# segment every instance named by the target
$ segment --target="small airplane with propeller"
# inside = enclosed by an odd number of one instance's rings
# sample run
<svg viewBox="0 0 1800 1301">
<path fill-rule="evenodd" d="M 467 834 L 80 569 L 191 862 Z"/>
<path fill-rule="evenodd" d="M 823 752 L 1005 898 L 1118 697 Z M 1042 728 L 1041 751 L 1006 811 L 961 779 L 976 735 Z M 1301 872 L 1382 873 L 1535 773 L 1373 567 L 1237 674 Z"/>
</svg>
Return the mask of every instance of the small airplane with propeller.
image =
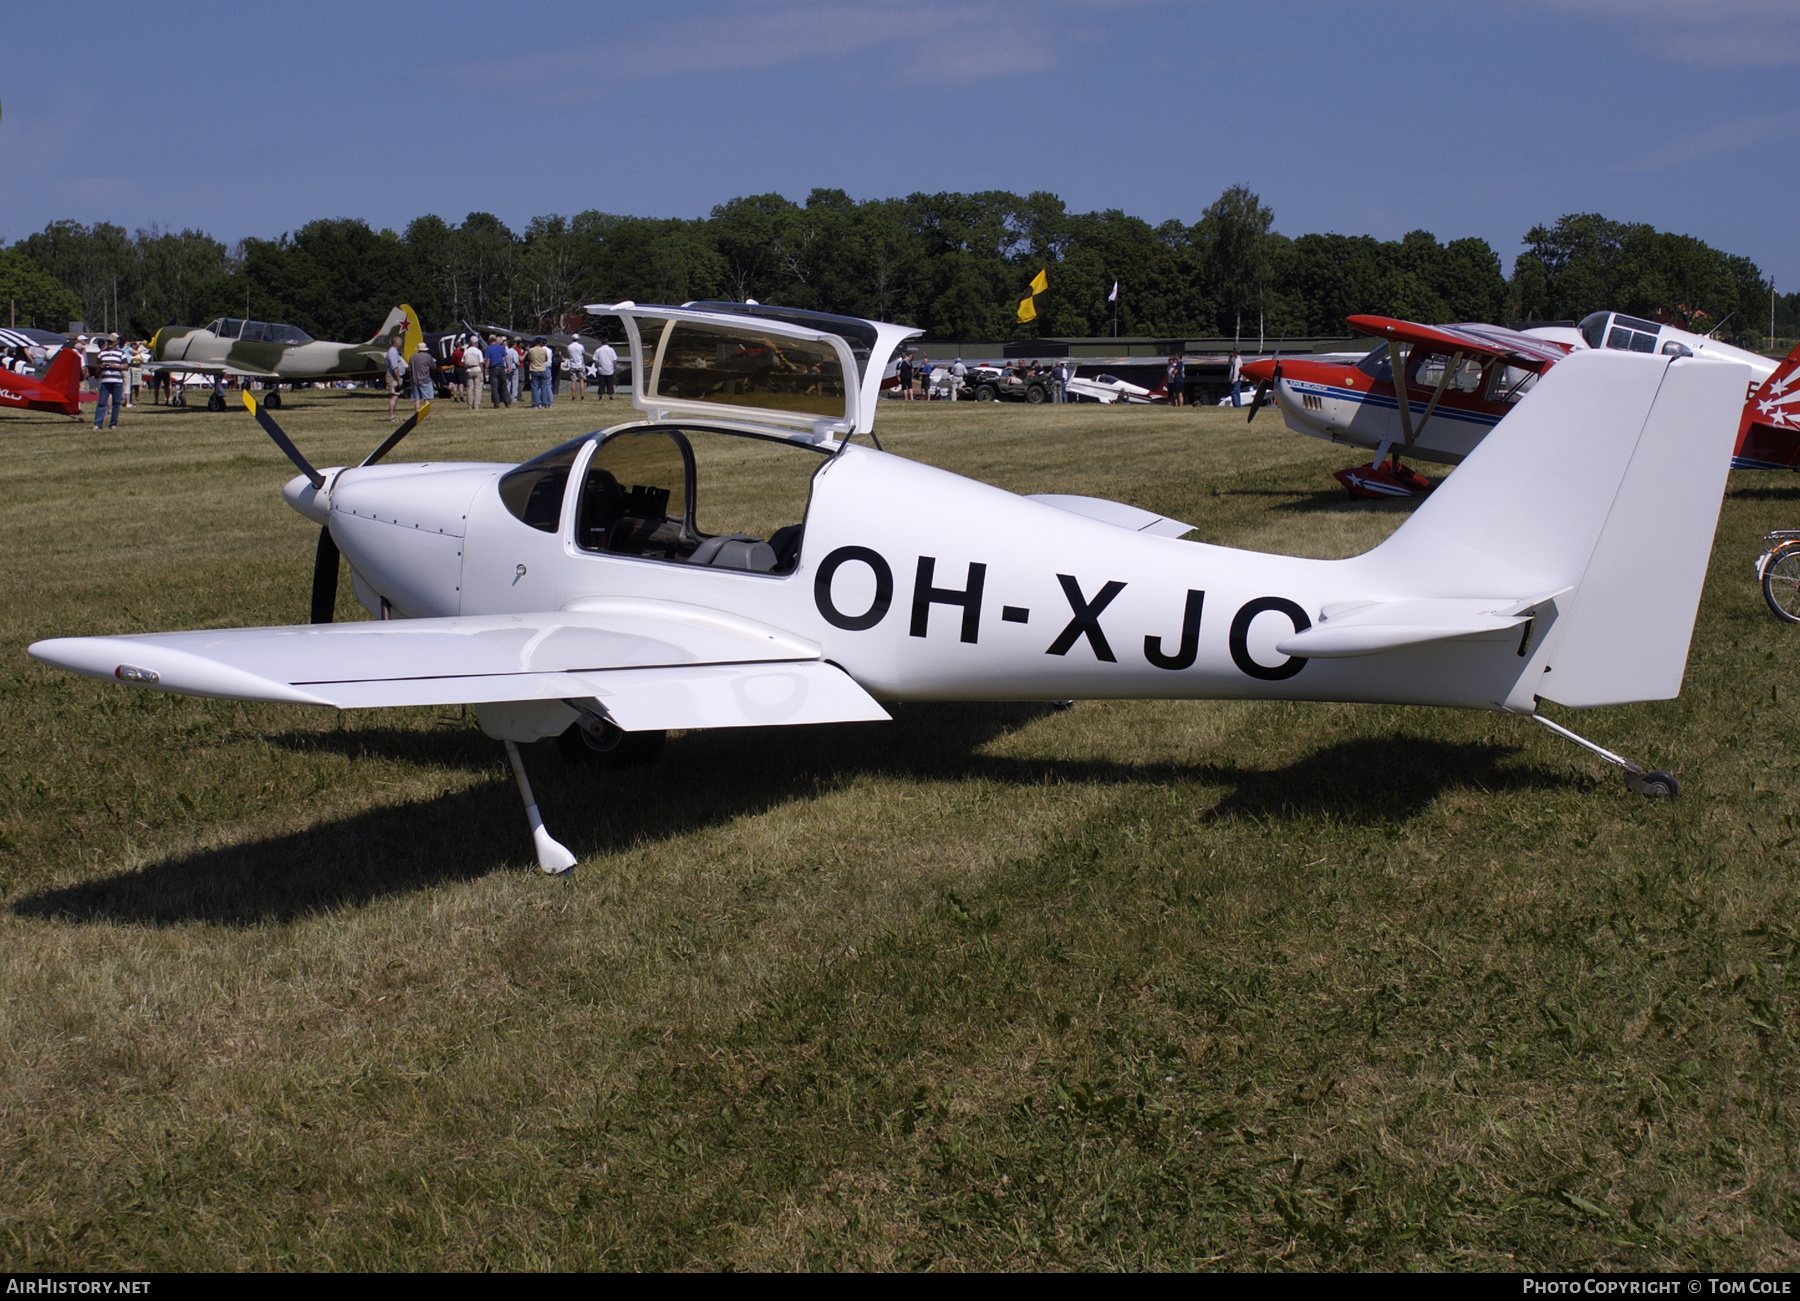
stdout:
<svg viewBox="0 0 1800 1301">
<path fill-rule="evenodd" d="M 1504 711 L 1530 718 L 1623 769 L 1627 787 L 1648 797 L 1675 795 L 1678 781 L 1583 739 L 1540 711 L 1545 702 L 1576 709 L 1674 697 L 1680 690 L 1749 368 L 1733 359 L 1598 349 L 1568 355 L 1516 401 L 1462 467 L 1377 548 L 1351 559 L 1311 560 L 1182 540 L 1192 526 L 1129 505 L 1081 495 L 1022 496 L 882 451 L 871 427 L 888 358 L 915 330 L 891 324 L 745 303 L 589 307 L 619 318 L 637 358 L 630 395 L 638 418 L 567 441 L 524 463 L 384 463 L 412 421 L 356 466 L 317 469 L 250 394 L 244 398 L 298 472 L 282 493 L 320 531 L 310 624 L 44 640 L 28 648 L 34 660 L 137 689 L 346 709 L 467 704 L 508 754 L 543 871 L 566 872 L 577 859 L 544 828 L 520 747 L 553 737 L 567 760 L 604 765 L 653 758 L 668 730 L 884 721 L 888 702 L 1140 698 L 1379 702 Z M 341 554 L 369 621 L 332 623 Z M 738 475 L 758 492 L 731 492 Z"/>
<path fill-rule="evenodd" d="M 221 381 L 228 377 L 263 382 L 267 407 L 280 408 L 280 384 L 379 376 L 383 373 L 385 352 L 395 335 L 403 335 L 400 355 L 409 359 L 422 341 L 432 342 L 443 336 L 422 334 L 417 314 L 404 303 L 392 309 L 377 332 L 362 344 L 317 340 L 294 325 L 221 317 L 202 327 L 164 326 L 151 338 L 152 370 L 180 375 L 207 375 L 216 380 L 207 408 L 215 413 L 227 409 Z M 176 404 L 185 405 L 184 394 Z"/>
<path fill-rule="evenodd" d="M 1375 449 L 1373 462 L 1337 471 L 1334 476 L 1354 496 L 1378 499 L 1424 495 L 1433 483 L 1403 462 L 1402 456 L 1453 465 L 1461 462 L 1551 368 L 1576 352 L 1599 349 L 1677 356 L 1726 358 L 1748 366 L 1750 374 L 1731 460 L 1732 469 L 1800 469 L 1800 389 L 1793 388 L 1800 347 L 1779 362 L 1700 334 L 1613 312 L 1595 312 L 1575 327 L 1538 327 L 1522 331 L 1475 323 L 1433 326 L 1366 314 L 1347 318 L 1354 329 L 1383 341 L 1356 363 L 1307 357 L 1260 359 L 1242 366 L 1242 375 L 1258 383 L 1249 417 L 1252 421 L 1271 391 L 1289 429 L 1325 440 Z"/>
</svg>

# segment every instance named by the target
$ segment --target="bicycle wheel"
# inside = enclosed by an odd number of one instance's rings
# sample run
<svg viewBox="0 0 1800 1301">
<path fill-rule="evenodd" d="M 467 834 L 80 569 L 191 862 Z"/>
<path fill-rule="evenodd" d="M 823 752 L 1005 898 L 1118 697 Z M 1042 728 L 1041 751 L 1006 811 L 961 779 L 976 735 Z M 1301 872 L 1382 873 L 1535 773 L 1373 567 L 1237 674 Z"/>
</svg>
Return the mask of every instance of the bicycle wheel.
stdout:
<svg viewBox="0 0 1800 1301">
<path fill-rule="evenodd" d="M 1777 548 L 1764 568 L 1762 586 L 1764 598 L 1769 608 L 1782 620 L 1789 623 L 1800 623 L 1800 542 L 1788 542 Z"/>
</svg>

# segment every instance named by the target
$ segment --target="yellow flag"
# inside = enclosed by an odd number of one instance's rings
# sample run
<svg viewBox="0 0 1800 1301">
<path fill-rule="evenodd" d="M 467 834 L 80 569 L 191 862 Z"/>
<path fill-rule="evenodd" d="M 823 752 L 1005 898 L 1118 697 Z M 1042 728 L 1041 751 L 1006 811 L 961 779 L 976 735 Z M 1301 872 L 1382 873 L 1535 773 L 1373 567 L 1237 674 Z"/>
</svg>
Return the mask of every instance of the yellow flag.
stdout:
<svg viewBox="0 0 1800 1301">
<path fill-rule="evenodd" d="M 1035 295 L 1046 292 L 1048 287 L 1046 270 L 1041 269 L 1030 283 L 1031 292 Z"/>
<path fill-rule="evenodd" d="M 1029 296 L 1020 301 L 1017 312 L 1017 318 L 1019 322 L 1028 322 L 1034 320 L 1037 315 L 1034 299 Z"/>
</svg>

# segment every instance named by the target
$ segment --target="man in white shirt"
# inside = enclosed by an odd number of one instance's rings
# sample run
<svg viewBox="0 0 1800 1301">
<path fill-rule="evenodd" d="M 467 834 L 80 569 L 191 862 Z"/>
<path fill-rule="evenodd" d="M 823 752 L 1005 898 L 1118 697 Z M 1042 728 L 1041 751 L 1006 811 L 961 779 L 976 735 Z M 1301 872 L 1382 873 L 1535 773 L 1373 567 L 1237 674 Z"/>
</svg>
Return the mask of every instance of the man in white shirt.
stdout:
<svg viewBox="0 0 1800 1301">
<path fill-rule="evenodd" d="M 396 331 L 391 338 L 390 346 L 385 355 L 385 374 L 389 403 L 389 423 L 397 421 L 396 408 L 401 389 L 406 382 L 407 362 L 400 351 L 404 336 L 403 331 Z"/>
<path fill-rule="evenodd" d="M 950 368 L 950 373 L 952 381 L 950 387 L 950 399 L 953 403 L 958 400 L 959 392 L 964 383 L 967 372 L 967 367 L 959 355 Z"/>
<path fill-rule="evenodd" d="M 95 353 L 98 370 L 97 399 L 93 429 L 100 430 L 110 402 L 111 420 L 109 428 L 116 429 L 128 377 L 129 359 L 124 350 L 120 348 L 115 334 L 108 338 L 104 346 Z"/>
<path fill-rule="evenodd" d="M 584 400 L 586 393 L 586 350 L 579 337 L 573 337 L 566 347 L 566 368 L 572 380 L 572 399 Z"/>
<path fill-rule="evenodd" d="M 616 397 L 615 386 L 615 378 L 617 366 L 617 352 L 609 342 L 602 342 L 596 353 L 597 394 L 603 394 L 610 400 Z"/>
<path fill-rule="evenodd" d="M 461 358 L 465 373 L 466 393 L 471 411 L 479 411 L 483 385 L 483 371 L 484 354 L 477 335 L 470 335 L 465 344 Z"/>
</svg>

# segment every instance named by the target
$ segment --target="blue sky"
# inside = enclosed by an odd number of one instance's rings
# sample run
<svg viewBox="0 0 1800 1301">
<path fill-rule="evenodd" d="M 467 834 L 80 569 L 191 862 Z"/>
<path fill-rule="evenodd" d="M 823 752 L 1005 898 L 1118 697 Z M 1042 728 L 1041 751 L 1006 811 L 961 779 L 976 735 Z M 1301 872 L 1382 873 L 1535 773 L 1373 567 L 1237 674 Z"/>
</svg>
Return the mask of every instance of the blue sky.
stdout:
<svg viewBox="0 0 1800 1301">
<path fill-rule="evenodd" d="M 1752 257 L 1785 293 L 1800 286 L 1793 159 L 1800 136 L 1800 3 L 1795 0 L 1401 0 L 1355 5 L 1288 0 L 1088 0 L 1036 3 L 815 4 L 805 0 L 518 6 L 434 3 L 129 6 L 99 2 L 76 9 L 19 5 L 0 51 L 0 239 L 17 240 L 57 218 L 204 229 L 223 239 L 275 235 L 318 217 L 355 216 L 396 228 L 417 214 L 492 211 L 517 228 L 533 215 L 584 210 L 693 217 L 738 194 L 836 187 L 862 198 L 941 190 L 1054 190 L 1076 211 L 1116 207 L 1149 220 L 1193 220 L 1228 184 L 1247 183 L 1273 207 L 1277 230 L 1485 237 L 1509 266 L 1528 227 L 1575 210 L 1652 223 Z"/>
</svg>

